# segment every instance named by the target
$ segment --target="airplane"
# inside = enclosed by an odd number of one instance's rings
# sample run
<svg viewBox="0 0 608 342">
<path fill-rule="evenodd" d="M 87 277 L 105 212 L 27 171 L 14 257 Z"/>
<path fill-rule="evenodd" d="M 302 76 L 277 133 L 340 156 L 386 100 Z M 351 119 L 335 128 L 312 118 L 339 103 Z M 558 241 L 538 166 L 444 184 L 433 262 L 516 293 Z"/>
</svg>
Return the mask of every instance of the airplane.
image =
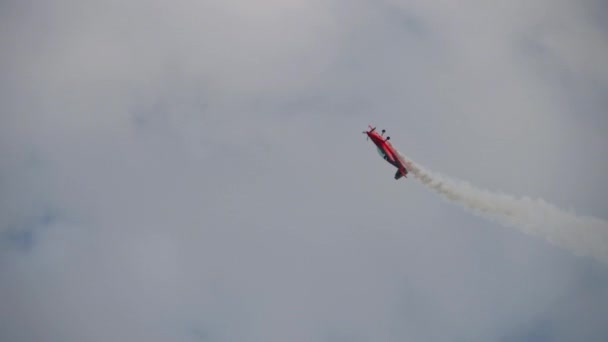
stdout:
<svg viewBox="0 0 608 342">
<path fill-rule="evenodd" d="M 385 130 L 383 129 L 380 134 L 376 131 L 376 127 L 369 125 L 370 130 L 361 132 L 364 134 L 367 134 L 367 138 L 372 140 L 372 142 L 377 146 L 377 150 L 381 157 L 389 163 L 397 168 L 397 172 L 396 172 L 394 177 L 396 180 L 407 176 L 408 171 L 404 162 L 399 156 L 398 152 L 395 149 L 389 142 L 390 136 L 384 137 Z"/>
</svg>

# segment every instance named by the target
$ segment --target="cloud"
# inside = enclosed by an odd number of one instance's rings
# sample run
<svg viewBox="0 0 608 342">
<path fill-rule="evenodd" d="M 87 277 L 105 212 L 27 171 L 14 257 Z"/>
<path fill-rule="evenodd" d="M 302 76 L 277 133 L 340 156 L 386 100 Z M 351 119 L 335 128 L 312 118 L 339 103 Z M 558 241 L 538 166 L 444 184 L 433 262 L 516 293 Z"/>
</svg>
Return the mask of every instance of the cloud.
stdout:
<svg viewBox="0 0 608 342">
<path fill-rule="evenodd" d="M 16 341 L 63 340 L 405 340 L 497 340 L 536 328 L 534 321 L 547 322 L 547 336 L 600 337 L 605 333 L 597 320 L 587 324 L 576 318 L 588 306 L 599 317 L 605 316 L 605 291 L 595 290 L 587 297 L 587 282 L 605 286 L 606 269 L 589 259 L 577 259 L 551 245 L 488 223 L 440 201 L 414 182 L 394 183 L 391 171 L 357 133 L 370 122 L 385 126 L 404 153 L 436 170 L 510 193 L 542 197 L 577 212 L 601 217 L 606 211 L 605 102 L 580 89 L 604 90 L 605 27 L 586 11 L 592 4 L 509 3 L 505 4 L 402 2 L 255 1 L 103 2 L 84 1 L 4 2 L 0 5 L 0 48 L 7 53 L 1 60 L 0 113 L 0 302 L 0 339 Z"/>
</svg>

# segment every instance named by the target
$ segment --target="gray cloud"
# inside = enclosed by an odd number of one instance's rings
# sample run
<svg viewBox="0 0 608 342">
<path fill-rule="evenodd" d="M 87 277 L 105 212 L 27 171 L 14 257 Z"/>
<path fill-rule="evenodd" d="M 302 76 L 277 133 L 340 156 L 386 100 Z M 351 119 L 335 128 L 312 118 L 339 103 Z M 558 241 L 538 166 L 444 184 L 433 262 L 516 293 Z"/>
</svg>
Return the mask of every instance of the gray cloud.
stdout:
<svg viewBox="0 0 608 342">
<path fill-rule="evenodd" d="M 395 183 L 389 166 L 382 163 L 359 133 L 369 122 L 387 128 L 401 151 L 435 170 L 489 189 L 542 198 L 583 214 L 606 218 L 606 103 L 602 95 L 608 84 L 605 29 L 592 10 L 597 3 L 513 2 L 505 4 L 402 2 L 255 1 L 114 2 L 68 1 L 0 3 L 0 46 L 2 50 L 0 92 L 0 272 L 0 339 L 13 341 L 200 340 L 218 341 L 319 340 L 603 340 L 608 333 L 599 317 L 606 317 L 607 269 L 588 258 L 577 258 L 545 242 L 495 225 L 442 201 L 412 180 Z"/>
</svg>

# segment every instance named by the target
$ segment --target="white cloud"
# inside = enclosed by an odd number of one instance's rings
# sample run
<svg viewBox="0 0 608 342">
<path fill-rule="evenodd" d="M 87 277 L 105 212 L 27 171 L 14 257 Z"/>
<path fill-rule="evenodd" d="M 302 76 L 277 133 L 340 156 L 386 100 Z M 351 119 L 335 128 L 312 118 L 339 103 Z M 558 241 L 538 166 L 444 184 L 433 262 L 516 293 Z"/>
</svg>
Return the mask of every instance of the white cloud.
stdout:
<svg viewBox="0 0 608 342">
<path fill-rule="evenodd" d="M 500 5 L 481 3 L 294 1 L 230 1 L 126 2 L 59 1 L 40 3 L 14 2 L 0 5 L 0 48 L 7 53 L 1 60 L 0 172 L 0 233 L 32 230 L 32 220 L 50 210 L 58 217 L 35 231 L 31 250 L 20 250 L 6 241 L 0 242 L 0 303 L 0 337 L 14 341 L 63 340 L 404 340 L 498 340 L 540 318 L 563 324 L 560 334 L 586 337 L 572 317 L 588 308 L 601 315 L 605 308 L 588 301 L 562 316 L 553 313 L 551 304 L 566 296 L 576 303 L 582 295 L 580 265 L 588 266 L 600 285 L 607 271 L 537 240 L 495 227 L 439 200 L 412 180 L 394 183 L 390 166 L 383 164 L 357 133 L 369 123 L 385 126 L 403 152 L 439 171 L 480 183 L 484 187 L 545 198 L 600 216 L 605 210 L 605 137 L 601 131 L 603 104 L 597 98 L 587 107 L 595 129 L 571 112 L 582 98 L 552 80 L 565 70 L 586 87 L 604 84 L 605 37 L 579 4 L 513 3 Z M 602 304 L 607 292 L 598 290 L 593 295 Z M 573 171 L 588 166 L 585 176 L 576 177 Z M 594 337 L 606 332 L 593 324 Z M 534 44 L 540 52 L 525 50 Z"/>
</svg>

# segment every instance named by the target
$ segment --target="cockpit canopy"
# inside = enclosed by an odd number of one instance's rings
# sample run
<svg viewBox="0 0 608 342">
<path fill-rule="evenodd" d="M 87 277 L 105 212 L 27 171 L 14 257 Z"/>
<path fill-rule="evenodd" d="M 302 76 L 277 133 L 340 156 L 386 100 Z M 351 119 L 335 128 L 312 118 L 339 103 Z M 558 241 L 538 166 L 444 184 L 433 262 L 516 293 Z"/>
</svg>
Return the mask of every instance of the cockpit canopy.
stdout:
<svg viewBox="0 0 608 342">
<path fill-rule="evenodd" d="M 387 160 L 387 156 L 386 154 L 381 148 L 377 147 L 377 151 L 380 156 L 384 159 Z"/>
</svg>

